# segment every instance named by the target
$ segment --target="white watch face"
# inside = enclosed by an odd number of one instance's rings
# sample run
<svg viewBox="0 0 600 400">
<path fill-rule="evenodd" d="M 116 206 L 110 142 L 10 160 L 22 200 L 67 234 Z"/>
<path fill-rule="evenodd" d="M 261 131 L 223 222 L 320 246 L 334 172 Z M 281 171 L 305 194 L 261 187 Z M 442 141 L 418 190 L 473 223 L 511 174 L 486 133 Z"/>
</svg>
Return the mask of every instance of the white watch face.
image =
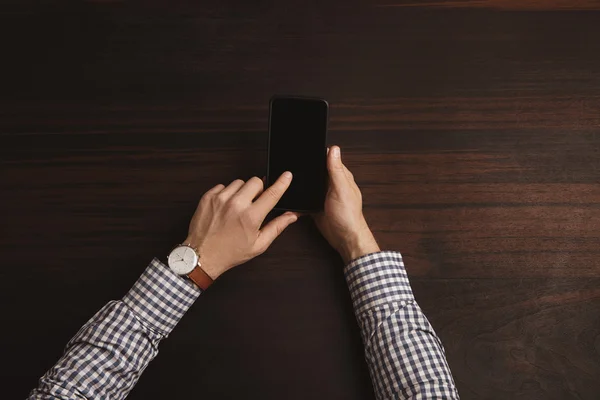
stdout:
<svg viewBox="0 0 600 400">
<path fill-rule="evenodd" d="M 168 258 L 168 265 L 176 274 L 181 275 L 186 275 L 194 270 L 198 263 L 198 257 L 194 250 L 187 246 L 184 245 L 176 247 L 169 255 Z"/>
</svg>

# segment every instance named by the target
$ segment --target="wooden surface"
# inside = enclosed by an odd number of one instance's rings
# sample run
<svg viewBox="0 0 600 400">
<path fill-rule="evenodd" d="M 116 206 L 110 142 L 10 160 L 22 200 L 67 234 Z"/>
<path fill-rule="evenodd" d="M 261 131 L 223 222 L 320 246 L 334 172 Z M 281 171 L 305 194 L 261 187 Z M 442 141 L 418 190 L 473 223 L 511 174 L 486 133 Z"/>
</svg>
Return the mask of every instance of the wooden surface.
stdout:
<svg viewBox="0 0 600 400">
<path fill-rule="evenodd" d="M 0 8 L 0 147 L 1 293 L 3 398 L 23 398 L 60 355 L 69 338 L 107 301 L 122 296 L 154 255 L 164 258 L 171 246 L 181 240 L 198 197 L 213 184 L 265 173 L 268 98 L 276 92 L 327 97 L 332 107 L 329 143 L 342 145 L 345 159 L 363 189 L 366 215 L 383 248 L 402 250 L 417 299 L 442 338 L 462 399 L 597 399 L 600 394 L 600 212 L 600 3 L 592 0 L 380 1 L 131 1 L 7 1 Z M 196 304 L 161 349 L 129 398 L 369 399 L 373 394 L 339 261 L 307 219 L 285 233 L 266 255 L 223 276 Z"/>
</svg>

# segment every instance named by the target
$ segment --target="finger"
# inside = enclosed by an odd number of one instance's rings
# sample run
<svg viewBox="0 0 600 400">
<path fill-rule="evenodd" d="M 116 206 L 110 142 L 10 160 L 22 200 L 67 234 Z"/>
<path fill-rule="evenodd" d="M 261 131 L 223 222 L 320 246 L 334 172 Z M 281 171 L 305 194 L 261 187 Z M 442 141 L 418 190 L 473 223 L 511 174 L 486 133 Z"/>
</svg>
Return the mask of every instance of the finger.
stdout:
<svg viewBox="0 0 600 400">
<path fill-rule="evenodd" d="M 264 187 L 267 183 L 267 178 L 268 177 L 264 176 L 262 177 L 263 189 L 264 191 Z M 261 193 L 262 195 L 262 192 Z"/>
<path fill-rule="evenodd" d="M 237 196 L 246 200 L 249 202 L 253 201 L 257 196 L 263 192 L 263 181 L 257 177 L 253 177 L 245 183 L 239 190 L 236 195 Z"/>
<path fill-rule="evenodd" d="M 292 173 L 286 170 L 269 188 L 268 187 L 254 203 L 254 207 L 256 211 L 263 218 L 272 210 L 288 188 L 292 180 Z"/>
<path fill-rule="evenodd" d="M 222 184 L 218 184 L 206 192 L 205 193 L 204 195 L 207 196 L 214 195 L 219 193 L 226 187 Z"/>
<path fill-rule="evenodd" d="M 298 217 L 296 213 L 290 212 L 286 212 L 271 221 L 266 225 L 262 228 L 257 239 L 256 244 L 258 252 L 260 253 L 264 252 L 279 235 L 291 224 L 297 221 Z"/>
<path fill-rule="evenodd" d="M 337 146 L 332 146 L 328 154 L 327 159 L 327 166 L 331 182 L 335 185 L 340 184 L 342 180 L 346 179 L 346 175 L 344 170 L 344 166 L 341 159 L 341 149 Z"/>
<path fill-rule="evenodd" d="M 303 216 L 306 215 L 300 212 L 289 212 L 291 213 L 295 215 L 296 215 L 296 216 L 298 219 Z"/>
<path fill-rule="evenodd" d="M 219 196 L 226 200 L 230 198 L 244 185 L 244 181 L 240 179 L 237 179 L 232 182 L 225 188 L 219 193 Z"/>
</svg>

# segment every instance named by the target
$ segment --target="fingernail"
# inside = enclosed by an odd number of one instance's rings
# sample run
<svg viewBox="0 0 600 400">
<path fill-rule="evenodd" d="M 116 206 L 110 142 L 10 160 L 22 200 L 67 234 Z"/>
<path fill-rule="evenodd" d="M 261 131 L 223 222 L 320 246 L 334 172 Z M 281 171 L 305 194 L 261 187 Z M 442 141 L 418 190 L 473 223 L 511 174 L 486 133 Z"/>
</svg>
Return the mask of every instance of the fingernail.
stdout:
<svg viewBox="0 0 600 400">
<path fill-rule="evenodd" d="M 333 148 L 333 157 L 335 158 L 339 158 L 340 156 L 340 148 L 336 146 L 334 147 Z"/>
<path fill-rule="evenodd" d="M 297 215 L 296 215 L 292 213 L 290 217 L 290 219 L 291 223 L 296 222 L 298 218 Z"/>
<path fill-rule="evenodd" d="M 283 177 L 287 179 L 291 179 L 292 177 L 292 173 L 288 171 L 286 171 L 285 173 L 284 171 Z"/>
</svg>

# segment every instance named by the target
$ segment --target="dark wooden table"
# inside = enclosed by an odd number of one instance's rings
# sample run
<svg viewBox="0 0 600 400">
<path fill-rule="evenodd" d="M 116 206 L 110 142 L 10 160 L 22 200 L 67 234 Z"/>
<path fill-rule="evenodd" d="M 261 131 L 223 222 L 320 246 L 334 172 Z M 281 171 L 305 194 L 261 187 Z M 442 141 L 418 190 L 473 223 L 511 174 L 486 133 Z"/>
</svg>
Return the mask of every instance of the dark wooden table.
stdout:
<svg viewBox="0 0 600 400">
<path fill-rule="evenodd" d="M 364 191 L 365 212 L 383 248 L 402 250 L 417 298 L 442 339 L 463 399 L 598 399 L 600 395 L 600 185 L 600 5 L 598 1 L 520 0 L 450 1 L 241 1 L 7 1 L 0 8 L 0 171 L 2 340 L 2 398 L 23 398 L 60 355 L 68 339 L 107 301 L 122 297 L 153 256 L 163 257 L 183 236 L 200 194 L 215 184 L 265 173 L 268 98 L 276 92 L 323 96 L 331 102 L 330 144 L 341 144 L 345 159 Z M 373 395 L 340 263 L 307 218 L 288 230 L 265 255 L 225 275 L 201 298 L 170 337 L 129 398 L 276 399 L 369 399 Z"/>
</svg>

